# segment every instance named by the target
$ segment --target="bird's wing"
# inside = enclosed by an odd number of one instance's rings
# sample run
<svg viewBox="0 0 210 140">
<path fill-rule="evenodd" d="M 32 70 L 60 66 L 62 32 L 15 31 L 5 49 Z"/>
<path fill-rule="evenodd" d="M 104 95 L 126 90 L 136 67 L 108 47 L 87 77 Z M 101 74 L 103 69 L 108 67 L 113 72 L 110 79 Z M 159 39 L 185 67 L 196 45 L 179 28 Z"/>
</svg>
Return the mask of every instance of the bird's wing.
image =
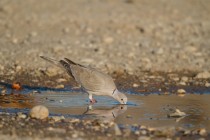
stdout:
<svg viewBox="0 0 210 140">
<path fill-rule="evenodd" d="M 84 66 L 76 63 L 71 60 L 70 60 L 67 58 L 66 57 L 64 62 L 64 60 L 60 60 L 60 63 L 64 66 L 67 71 L 83 88 L 89 92 L 100 95 L 105 94 L 110 95 L 115 88 L 116 90 L 116 87 L 112 77 L 93 68 Z"/>
<path fill-rule="evenodd" d="M 108 75 L 98 71 L 96 69 L 88 68 L 90 67 L 85 67 L 77 65 L 73 65 L 71 66 L 72 74 L 75 78 L 75 79 L 84 89 L 88 91 L 93 92 L 96 94 L 101 95 L 99 94 L 107 93 L 107 95 L 112 94 L 112 92 L 116 87 L 112 78 Z"/>
</svg>

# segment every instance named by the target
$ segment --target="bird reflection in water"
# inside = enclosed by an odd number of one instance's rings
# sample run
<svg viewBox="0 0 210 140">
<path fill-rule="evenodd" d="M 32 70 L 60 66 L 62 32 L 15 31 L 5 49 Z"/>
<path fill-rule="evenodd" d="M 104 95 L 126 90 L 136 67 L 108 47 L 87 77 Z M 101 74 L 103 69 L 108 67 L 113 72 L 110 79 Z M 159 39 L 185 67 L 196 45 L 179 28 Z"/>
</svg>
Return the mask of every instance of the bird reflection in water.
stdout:
<svg viewBox="0 0 210 140">
<path fill-rule="evenodd" d="M 82 114 L 86 117 L 90 119 L 97 119 L 103 121 L 112 121 L 116 119 L 117 117 L 125 112 L 126 112 L 127 108 L 127 105 L 120 105 L 114 106 L 114 107 L 110 109 L 111 108 L 107 109 L 108 108 L 104 109 L 93 109 L 92 105 L 90 105 L 86 108 L 88 109 Z"/>
</svg>

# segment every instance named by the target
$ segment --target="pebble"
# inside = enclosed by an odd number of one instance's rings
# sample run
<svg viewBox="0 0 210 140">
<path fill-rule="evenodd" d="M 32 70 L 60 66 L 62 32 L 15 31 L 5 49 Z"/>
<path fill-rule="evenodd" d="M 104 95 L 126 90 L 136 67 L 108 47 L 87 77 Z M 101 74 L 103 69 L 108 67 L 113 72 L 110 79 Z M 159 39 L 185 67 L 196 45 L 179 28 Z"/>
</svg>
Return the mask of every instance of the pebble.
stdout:
<svg viewBox="0 0 210 140">
<path fill-rule="evenodd" d="M 57 85 L 55 88 L 60 89 L 64 88 L 65 86 L 62 84 Z"/>
<path fill-rule="evenodd" d="M 48 127 L 47 130 L 52 131 L 55 133 L 66 133 L 66 130 L 62 128 L 58 128 Z"/>
<path fill-rule="evenodd" d="M 40 119 L 45 119 L 49 116 L 49 112 L 48 108 L 42 105 L 36 105 L 38 106 L 34 106 L 30 111 L 30 113 L 29 113 L 31 118 Z"/>
<path fill-rule="evenodd" d="M 18 118 L 23 119 L 27 118 L 27 115 L 22 113 L 23 112 L 18 112 L 17 115 Z"/>
<path fill-rule="evenodd" d="M 65 82 L 67 81 L 67 80 L 63 78 L 60 78 L 55 81 L 59 83 Z"/>
<path fill-rule="evenodd" d="M 182 85 L 185 86 L 187 84 L 183 81 L 182 81 L 178 83 L 180 84 L 178 85 Z"/>
<path fill-rule="evenodd" d="M 205 83 L 205 87 L 210 87 L 210 83 L 206 82 L 208 83 Z"/>
<path fill-rule="evenodd" d="M 181 81 L 186 82 L 188 81 L 188 77 L 184 76 L 181 78 Z"/>
<path fill-rule="evenodd" d="M 179 81 L 180 80 L 179 77 L 172 77 L 171 79 L 174 81 Z"/>
<path fill-rule="evenodd" d="M 4 70 L 4 66 L 0 65 L 0 70 L 3 71 Z"/>
<path fill-rule="evenodd" d="M 185 94 L 187 92 L 183 89 L 178 89 L 177 92 L 177 94 Z"/>
<path fill-rule="evenodd" d="M 136 135 L 140 135 L 140 133 L 137 129 L 134 133 Z"/>
<path fill-rule="evenodd" d="M 189 130 L 185 130 L 184 133 L 184 135 L 190 135 L 191 133 L 191 131 Z"/>
<path fill-rule="evenodd" d="M 54 76 L 56 76 L 58 72 L 56 68 L 52 67 L 48 67 L 50 68 L 47 68 L 46 74 L 51 77 Z"/>
<path fill-rule="evenodd" d="M 53 52 L 55 53 L 62 52 L 65 48 L 63 46 L 59 45 L 60 46 L 54 46 L 52 49 Z M 63 41 L 63 40 L 60 41 L 62 45 Z"/>
<path fill-rule="evenodd" d="M 6 89 L 4 86 L 1 90 L 1 95 L 5 95 L 7 90 Z"/>
<path fill-rule="evenodd" d="M 115 38 L 110 37 L 106 37 L 102 40 L 106 43 L 109 44 L 113 43 L 114 39 Z"/>
<path fill-rule="evenodd" d="M 141 130 L 141 134 L 144 135 L 148 134 L 147 133 L 147 131 L 145 130 Z"/>
<path fill-rule="evenodd" d="M 139 85 L 135 83 L 134 82 L 133 87 L 139 87 Z"/>
<path fill-rule="evenodd" d="M 200 128 L 199 135 L 204 136 L 208 135 L 207 134 L 207 133 L 206 129 L 202 128 L 201 130 Z"/>
<path fill-rule="evenodd" d="M 198 73 L 195 78 L 202 79 L 206 79 L 210 78 L 210 73 L 207 71 L 203 71 L 205 72 Z"/>
<path fill-rule="evenodd" d="M 163 48 L 159 48 L 156 52 L 156 54 L 160 55 L 164 53 L 164 52 Z"/>
<path fill-rule="evenodd" d="M 78 138 L 78 134 L 77 133 L 73 133 L 75 134 L 72 134 L 72 138 Z"/>
<path fill-rule="evenodd" d="M 68 122 L 73 123 L 79 123 L 81 121 L 78 119 L 72 119 Z"/>
<path fill-rule="evenodd" d="M 63 116 L 52 116 L 52 119 L 56 122 L 60 121 L 65 119 L 65 117 Z"/>
<path fill-rule="evenodd" d="M 17 73 L 19 71 L 23 68 L 22 67 L 18 65 L 18 67 L 17 65 L 15 69 Z"/>
<path fill-rule="evenodd" d="M 13 38 L 12 41 L 13 44 L 17 44 L 18 43 L 18 39 L 17 38 Z"/>
</svg>

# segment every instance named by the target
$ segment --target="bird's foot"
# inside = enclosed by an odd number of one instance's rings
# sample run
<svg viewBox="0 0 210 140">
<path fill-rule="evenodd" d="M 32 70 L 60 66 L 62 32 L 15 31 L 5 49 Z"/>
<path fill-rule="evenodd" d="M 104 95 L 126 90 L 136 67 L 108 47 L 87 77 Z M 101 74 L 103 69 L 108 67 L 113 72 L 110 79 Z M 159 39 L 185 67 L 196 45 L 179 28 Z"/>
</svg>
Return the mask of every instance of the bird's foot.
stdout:
<svg viewBox="0 0 210 140">
<path fill-rule="evenodd" d="M 97 103 L 97 99 L 96 101 L 93 97 L 91 100 L 90 98 L 90 103 L 92 104 Z"/>
</svg>

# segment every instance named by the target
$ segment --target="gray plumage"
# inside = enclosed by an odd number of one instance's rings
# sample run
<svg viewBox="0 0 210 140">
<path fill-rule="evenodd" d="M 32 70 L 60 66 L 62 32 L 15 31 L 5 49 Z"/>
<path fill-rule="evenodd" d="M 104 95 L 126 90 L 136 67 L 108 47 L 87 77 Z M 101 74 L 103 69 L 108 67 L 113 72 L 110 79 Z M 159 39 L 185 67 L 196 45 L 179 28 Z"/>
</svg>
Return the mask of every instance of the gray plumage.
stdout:
<svg viewBox="0 0 210 140">
<path fill-rule="evenodd" d="M 89 98 L 91 102 L 95 103 L 96 101 L 93 97 L 92 99 L 92 95 L 101 95 L 110 96 L 117 100 L 122 104 L 126 104 L 127 100 L 127 97 L 122 93 L 118 91 L 112 77 L 93 68 L 81 65 L 74 62 L 67 58 L 64 58 L 64 60 L 60 60 L 58 61 L 48 57 L 40 56 L 42 58 L 56 65 L 64 68 L 70 76 L 72 76 L 78 84 L 80 84 L 85 91 L 89 94 Z"/>
</svg>

